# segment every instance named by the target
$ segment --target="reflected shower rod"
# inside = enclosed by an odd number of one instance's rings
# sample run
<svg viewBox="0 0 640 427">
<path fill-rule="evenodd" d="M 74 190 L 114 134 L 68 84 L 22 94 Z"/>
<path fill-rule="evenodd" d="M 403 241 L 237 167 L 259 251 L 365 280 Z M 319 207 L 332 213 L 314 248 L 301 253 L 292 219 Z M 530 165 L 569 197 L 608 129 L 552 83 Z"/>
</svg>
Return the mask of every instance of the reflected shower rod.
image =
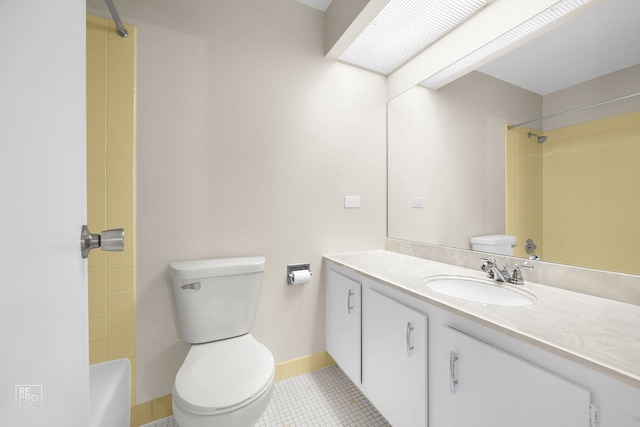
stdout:
<svg viewBox="0 0 640 427">
<path fill-rule="evenodd" d="M 628 95 L 609 100 L 603 101 L 589 105 L 576 108 L 562 112 L 553 114 L 536 119 L 527 121 L 513 125 L 509 125 L 506 129 L 511 130 L 535 122 L 557 117 L 569 114 L 591 108 L 626 99 L 640 95 L 640 92 Z"/>
<path fill-rule="evenodd" d="M 105 2 L 117 27 L 117 32 L 120 36 L 124 38 L 128 37 L 128 32 L 124 26 L 120 18 L 117 10 L 114 4 L 113 5 L 113 0 L 105 0 Z"/>
</svg>

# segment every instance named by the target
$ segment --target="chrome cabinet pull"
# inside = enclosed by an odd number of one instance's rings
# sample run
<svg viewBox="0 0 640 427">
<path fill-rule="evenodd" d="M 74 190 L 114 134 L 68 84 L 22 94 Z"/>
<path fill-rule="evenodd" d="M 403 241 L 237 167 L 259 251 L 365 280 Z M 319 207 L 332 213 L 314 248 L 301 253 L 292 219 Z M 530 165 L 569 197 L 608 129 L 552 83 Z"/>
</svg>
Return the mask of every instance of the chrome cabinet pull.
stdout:
<svg viewBox="0 0 640 427">
<path fill-rule="evenodd" d="M 412 322 L 407 322 L 406 333 L 406 339 L 407 355 L 408 357 L 412 357 L 412 352 L 414 348 L 414 347 L 411 342 L 411 333 L 414 329 L 414 328 L 411 323 Z"/>
<path fill-rule="evenodd" d="M 455 364 L 458 359 L 457 355 L 454 351 L 450 351 L 450 357 L 449 364 L 450 372 L 449 379 L 450 393 L 455 395 L 456 391 L 456 386 L 458 382 L 455 377 Z"/>
<path fill-rule="evenodd" d="M 352 309 L 355 308 L 351 305 L 351 301 L 350 299 L 352 295 L 354 295 L 353 291 L 350 289 L 349 288 L 348 293 L 347 304 L 348 314 L 350 314 Z"/>
</svg>

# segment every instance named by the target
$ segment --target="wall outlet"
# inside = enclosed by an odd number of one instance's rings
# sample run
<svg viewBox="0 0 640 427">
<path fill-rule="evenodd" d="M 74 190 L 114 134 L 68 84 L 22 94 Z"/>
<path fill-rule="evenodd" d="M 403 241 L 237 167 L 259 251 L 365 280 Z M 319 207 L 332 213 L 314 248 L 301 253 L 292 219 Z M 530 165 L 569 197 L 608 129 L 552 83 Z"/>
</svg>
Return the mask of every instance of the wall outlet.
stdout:
<svg viewBox="0 0 640 427">
<path fill-rule="evenodd" d="M 359 208 L 360 206 L 360 196 L 345 196 L 344 199 L 344 207 L 347 208 Z"/>
</svg>

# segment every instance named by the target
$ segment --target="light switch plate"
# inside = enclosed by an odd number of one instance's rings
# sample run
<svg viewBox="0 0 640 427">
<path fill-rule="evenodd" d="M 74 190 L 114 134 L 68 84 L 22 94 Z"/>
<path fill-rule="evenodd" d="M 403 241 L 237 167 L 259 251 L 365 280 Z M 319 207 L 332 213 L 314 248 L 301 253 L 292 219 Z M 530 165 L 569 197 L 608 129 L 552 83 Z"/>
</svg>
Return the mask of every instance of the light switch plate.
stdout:
<svg viewBox="0 0 640 427">
<path fill-rule="evenodd" d="M 360 206 L 360 196 L 345 196 L 344 199 L 344 207 L 347 208 L 359 208 Z"/>
<path fill-rule="evenodd" d="M 412 197 L 410 202 L 411 208 L 423 208 L 424 206 L 424 198 L 420 197 Z"/>
</svg>

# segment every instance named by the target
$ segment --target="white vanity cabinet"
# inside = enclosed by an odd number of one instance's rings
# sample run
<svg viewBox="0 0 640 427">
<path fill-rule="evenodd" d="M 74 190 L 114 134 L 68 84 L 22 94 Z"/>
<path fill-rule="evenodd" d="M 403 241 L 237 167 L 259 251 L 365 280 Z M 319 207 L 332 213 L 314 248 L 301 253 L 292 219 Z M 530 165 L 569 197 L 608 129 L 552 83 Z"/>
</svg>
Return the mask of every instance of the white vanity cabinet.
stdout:
<svg viewBox="0 0 640 427">
<path fill-rule="evenodd" d="M 439 326 L 442 330 L 437 343 L 432 344 L 434 354 L 431 375 L 432 381 L 431 426 L 517 427 L 591 427 L 590 412 L 591 394 L 589 390 L 561 377 L 551 373 L 461 332 L 445 326 Z"/>
<path fill-rule="evenodd" d="M 515 327 L 504 326 L 481 317 L 492 317 L 491 308 L 482 310 L 482 316 L 474 316 L 472 304 L 439 303 L 423 297 L 400 279 L 395 279 L 387 286 L 383 280 L 384 270 L 368 261 L 361 274 L 355 266 L 351 268 L 326 260 L 327 350 L 342 369 L 389 422 L 395 427 L 540 427 L 640 427 L 640 388 L 634 383 L 607 374 L 605 368 L 587 360 L 560 356 L 549 343 L 532 335 L 525 339 L 520 335 L 517 321 Z M 509 316 L 535 319 L 535 306 L 498 309 L 500 322 L 508 323 Z M 574 333 L 571 322 L 561 319 L 559 324 L 571 332 L 572 339 L 583 339 Z M 407 266 L 403 265 L 401 277 L 407 276 Z M 636 343 L 631 343 L 630 348 L 637 348 Z"/>
<path fill-rule="evenodd" d="M 348 377 L 357 385 L 361 385 L 361 304 L 362 286 L 361 282 L 344 274 L 329 266 L 326 270 L 326 347 L 328 352 Z"/>
<path fill-rule="evenodd" d="M 347 376 L 355 383 L 378 410 L 395 427 L 418 427 L 427 425 L 427 317 L 422 313 L 375 290 L 385 286 L 327 262 L 326 275 L 326 340 L 327 350 Z"/>
<path fill-rule="evenodd" d="M 363 292 L 362 349 L 363 390 L 370 401 L 394 427 L 405 427 L 425 426 L 427 417 L 427 319 L 425 315 L 378 292 L 368 286 Z"/>
</svg>

